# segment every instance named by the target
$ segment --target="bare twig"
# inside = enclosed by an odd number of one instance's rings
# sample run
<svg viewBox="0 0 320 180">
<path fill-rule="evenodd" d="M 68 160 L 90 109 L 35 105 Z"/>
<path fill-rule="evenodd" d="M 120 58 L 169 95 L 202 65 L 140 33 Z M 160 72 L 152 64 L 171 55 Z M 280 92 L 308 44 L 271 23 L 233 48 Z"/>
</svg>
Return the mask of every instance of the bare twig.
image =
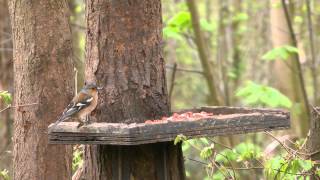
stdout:
<svg viewBox="0 0 320 180">
<path fill-rule="evenodd" d="M 13 49 L 11 48 L 0 48 L 0 51 L 13 51 Z"/>
<path fill-rule="evenodd" d="M 270 136 L 275 140 L 286 150 L 288 154 L 291 154 L 291 152 L 287 147 L 286 145 L 273 135 L 269 132 L 267 131 L 265 131 L 266 134 Z"/>
<path fill-rule="evenodd" d="M 0 43 L 0 45 L 3 45 L 11 42 L 12 41 L 11 36 L 10 38 L 2 40 Z"/>
<path fill-rule="evenodd" d="M 234 176 L 233 176 L 235 180 L 236 178 L 236 176 L 235 169 L 232 164 L 228 157 L 220 153 L 216 153 L 222 156 L 226 159 L 228 160 L 226 161 L 228 161 L 230 165 Z M 225 167 L 225 166 L 224 165 L 224 167 Z"/>
<path fill-rule="evenodd" d="M 171 83 L 169 91 L 169 98 L 171 102 L 172 97 L 171 99 L 172 96 L 175 83 L 175 80 L 177 68 L 177 63 L 174 63 L 173 69 L 171 77 Z"/>
<path fill-rule="evenodd" d="M 78 80 L 77 82 L 78 76 L 78 71 L 75 67 L 74 70 L 75 74 L 74 81 L 74 87 L 75 85 L 74 90 L 75 90 L 74 94 L 75 96 L 78 92 L 77 90 L 78 84 Z"/>
<path fill-rule="evenodd" d="M 182 68 L 176 68 L 176 71 L 180 71 L 185 72 L 195 73 L 203 75 L 204 73 L 203 72 L 199 70 L 195 70 Z M 175 66 L 172 66 L 166 65 L 167 70 L 168 69 L 172 69 L 173 71 L 174 67 Z"/>
<path fill-rule="evenodd" d="M 308 123 L 310 120 L 310 111 L 308 99 L 307 92 L 306 93 L 304 78 L 302 72 L 302 68 L 299 59 L 299 57 L 296 53 L 295 56 L 295 60 L 297 68 L 298 73 L 298 77 L 300 82 L 299 84 L 302 92 L 303 100 L 306 111 L 305 114 L 306 112 L 308 119 Z M 290 34 L 292 41 L 292 45 L 295 47 L 297 47 L 297 42 L 295 34 L 293 28 L 289 13 L 288 8 L 286 4 L 286 0 L 281 0 L 283 9 L 290 33 Z"/>
<path fill-rule="evenodd" d="M 9 105 L 5 108 L 1 110 L 0 109 L 0 113 L 8 109 L 12 108 L 16 108 L 30 106 L 38 104 L 39 103 L 29 103 L 31 104 L 26 104 L 14 106 L 10 105 L 12 104 Z"/>
<path fill-rule="evenodd" d="M 320 153 L 320 150 L 315 151 L 310 153 L 305 153 L 298 151 L 300 150 L 295 150 L 291 148 L 282 142 L 277 138 L 269 132 L 267 131 L 265 131 L 266 134 L 270 136 L 275 140 L 287 151 L 289 155 L 294 156 L 299 154 L 300 155 L 306 156 L 307 158 L 304 158 L 300 156 L 297 156 L 302 159 L 306 159 L 308 158 L 313 155 Z"/>
<path fill-rule="evenodd" d="M 208 86 L 209 91 L 211 95 L 210 100 L 212 105 L 219 105 L 221 104 L 219 92 L 216 86 L 216 80 L 214 76 L 214 72 L 210 63 L 209 56 L 208 58 L 206 44 L 204 41 L 203 33 L 202 33 L 200 25 L 199 18 L 198 10 L 196 4 L 194 0 L 186 0 L 188 8 L 190 12 L 191 16 L 191 20 L 194 32 L 195 37 L 195 41 L 197 48 L 200 60 Z"/>
<path fill-rule="evenodd" d="M 207 163 L 199 160 L 193 159 L 188 157 L 184 157 L 189 160 L 203 165 L 205 166 L 209 165 Z"/>
<path fill-rule="evenodd" d="M 225 145 L 210 138 L 207 138 L 208 140 L 215 144 L 217 144 L 227 149 L 232 150 L 234 149 Z"/>
<path fill-rule="evenodd" d="M 71 25 L 81 30 L 86 30 L 86 27 L 82 25 L 74 23 L 71 23 Z"/>
<path fill-rule="evenodd" d="M 312 22 L 311 11 L 310 4 L 310 0 L 306 0 L 307 13 L 308 23 L 309 39 L 311 55 L 311 60 L 312 64 L 311 69 L 312 78 L 313 88 L 314 103 L 317 103 L 318 90 L 317 73 L 316 57 L 315 54 L 314 39 L 314 35 Z"/>
<path fill-rule="evenodd" d="M 10 108 L 11 106 L 12 105 L 8 105 L 8 106 L 1 110 L 0 109 L 0 113 Z"/>
<path fill-rule="evenodd" d="M 81 179 L 83 172 L 83 166 L 82 166 L 78 168 L 72 177 L 72 180 L 81 180 Z"/>
</svg>

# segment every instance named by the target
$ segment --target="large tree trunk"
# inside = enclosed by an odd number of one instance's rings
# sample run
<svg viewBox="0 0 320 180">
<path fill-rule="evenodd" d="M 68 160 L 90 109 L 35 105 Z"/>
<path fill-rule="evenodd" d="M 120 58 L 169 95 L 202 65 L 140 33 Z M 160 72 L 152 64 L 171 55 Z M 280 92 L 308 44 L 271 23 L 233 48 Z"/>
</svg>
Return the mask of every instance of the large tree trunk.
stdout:
<svg viewBox="0 0 320 180">
<path fill-rule="evenodd" d="M 273 69 L 273 78 L 275 83 L 274 86 L 287 96 L 295 103 L 299 103 L 300 112 L 296 113 L 293 113 L 293 127 L 296 127 L 295 130 L 300 137 L 306 136 L 309 128 L 309 122 L 308 111 L 304 101 L 305 101 L 301 89 L 301 83 L 298 77 L 298 71 L 296 59 L 294 59 L 294 56 L 292 56 L 286 60 L 279 59 L 274 62 Z M 292 45 L 292 39 L 290 35 L 290 32 L 284 11 L 281 5 L 281 0 L 270 0 L 270 20 L 271 28 L 272 42 L 274 47 L 280 47 L 284 45 Z"/>
<path fill-rule="evenodd" d="M 160 0 L 106 1 L 91 0 L 87 2 L 87 25 L 88 29 L 87 33 L 86 56 L 86 80 L 90 82 L 95 81 L 104 86 L 104 90 L 99 95 L 100 99 L 96 112 L 96 119 L 100 122 L 124 122 L 128 123 L 137 122 L 143 122 L 147 119 L 158 118 L 169 114 L 169 105 L 165 77 L 165 65 L 162 53 L 162 29 L 161 6 Z M 160 180 L 167 179 L 184 179 L 184 172 L 181 148 L 180 146 L 174 146 L 172 142 L 134 146 L 119 146 L 97 145 L 87 147 L 85 153 L 84 175 L 86 179 L 94 180 L 99 179 L 145 179 L 150 180 L 156 179 Z"/>
<path fill-rule="evenodd" d="M 21 180 L 43 180 L 47 179 L 58 180 L 65 180 L 71 178 L 71 150 L 70 146 L 48 145 L 47 129 L 48 125 L 54 122 L 66 106 L 73 96 L 73 77 L 72 46 L 71 35 L 68 18 L 69 18 L 67 1 L 48 1 L 10 0 L 9 5 L 11 19 L 13 36 L 14 52 L 14 106 L 36 103 L 35 105 L 21 106 L 14 109 L 14 148 L 13 152 L 14 156 L 14 179 Z"/>
</svg>

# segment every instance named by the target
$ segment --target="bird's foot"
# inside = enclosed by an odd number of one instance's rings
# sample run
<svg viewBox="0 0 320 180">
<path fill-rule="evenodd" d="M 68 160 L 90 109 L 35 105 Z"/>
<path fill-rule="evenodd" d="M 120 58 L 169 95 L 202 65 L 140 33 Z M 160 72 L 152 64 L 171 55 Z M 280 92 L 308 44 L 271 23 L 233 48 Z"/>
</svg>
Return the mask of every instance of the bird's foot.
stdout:
<svg viewBox="0 0 320 180">
<path fill-rule="evenodd" d="M 78 126 L 76 127 L 79 128 L 81 127 L 85 124 L 83 122 L 79 122 Z"/>
</svg>

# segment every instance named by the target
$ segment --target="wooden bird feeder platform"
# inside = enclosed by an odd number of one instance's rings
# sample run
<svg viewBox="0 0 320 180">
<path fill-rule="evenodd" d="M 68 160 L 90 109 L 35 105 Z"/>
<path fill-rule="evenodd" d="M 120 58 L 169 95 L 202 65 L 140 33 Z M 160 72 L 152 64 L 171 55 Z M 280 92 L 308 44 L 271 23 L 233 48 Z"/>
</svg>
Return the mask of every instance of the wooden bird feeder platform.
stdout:
<svg viewBox="0 0 320 180">
<path fill-rule="evenodd" d="M 203 107 L 199 108 L 181 111 L 177 113 L 193 112 L 194 113 L 204 112 L 213 114 L 207 117 L 190 120 L 191 119 L 184 119 L 177 121 L 170 121 L 150 123 L 134 123 L 130 124 L 118 123 L 93 123 L 83 127 L 77 128 L 78 122 L 64 122 L 59 124 L 53 129 L 49 125 L 49 143 L 54 144 L 95 144 L 118 145 L 135 145 L 169 141 L 173 141 L 178 135 L 182 134 L 188 138 L 205 137 L 225 135 L 240 134 L 252 132 L 266 131 L 290 128 L 290 117 L 289 112 L 283 110 L 271 109 L 248 108 L 228 107 Z"/>
</svg>

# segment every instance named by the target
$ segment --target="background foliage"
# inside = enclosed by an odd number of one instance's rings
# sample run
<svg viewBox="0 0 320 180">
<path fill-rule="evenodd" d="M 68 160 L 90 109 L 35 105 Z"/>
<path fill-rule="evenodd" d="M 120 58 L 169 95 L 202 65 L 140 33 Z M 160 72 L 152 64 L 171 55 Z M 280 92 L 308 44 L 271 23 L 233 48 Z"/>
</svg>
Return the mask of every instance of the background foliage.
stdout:
<svg viewBox="0 0 320 180">
<path fill-rule="evenodd" d="M 310 122 L 303 116 L 303 102 L 307 99 L 310 105 L 319 105 L 320 98 L 317 93 L 319 58 L 319 52 L 311 49 L 316 50 L 320 41 L 320 2 L 313 0 L 308 1 L 292 0 L 286 1 L 289 11 L 295 38 L 297 42 L 294 44 L 286 23 L 273 29 L 276 23 L 273 17 L 286 21 L 285 16 L 277 11 L 283 9 L 281 2 L 276 0 L 264 1 L 236 0 L 231 1 L 219 0 L 197 0 L 196 4 L 199 15 L 200 28 L 205 44 L 206 55 L 213 73 L 219 97 L 222 101 L 220 105 L 283 108 L 291 111 L 294 119 L 293 127 L 291 131 L 276 132 L 273 136 L 269 132 L 221 138 L 204 138 L 188 140 L 182 135 L 177 138 L 175 143 L 183 142 L 183 149 L 186 159 L 186 174 L 189 179 L 222 179 L 230 177 L 234 179 L 301 179 L 311 174 L 319 174 L 320 172 L 308 155 L 303 154 L 306 136 L 303 132 L 304 125 Z M 168 87 L 170 95 L 172 110 L 209 105 L 212 94 L 208 88 L 197 45 L 192 20 L 193 15 L 189 10 L 188 4 L 182 0 L 162 0 L 163 16 L 164 58 L 166 62 Z M 78 74 L 78 87 L 82 86 L 83 78 L 85 35 L 84 4 L 83 0 L 69 0 L 71 13 L 70 20 L 72 29 L 75 61 Z M 7 180 L 11 171 L 11 162 L 1 161 L 4 157 L 11 156 L 11 145 L 1 149 L 0 157 L 0 177 Z M 4 82 L 0 82 L 0 94 L 1 108 L 5 108 L 11 104 L 12 98 L 10 89 L 1 89 Z M 82 165 L 82 148 L 74 148 L 73 172 L 77 170 Z M 5 125 L 0 113 L 0 138 L 12 138 L 2 136 L 1 130 Z M 1 46 L 8 42 L 0 38 L 0 54 L 7 50 Z M 307 96 L 302 98 L 299 94 L 298 89 L 305 89 Z M 304 77 L 303 83 L 294 78 L 300 74 Z M 278 29 L 284 35 L 275 34 Z M 297 70 L 295 62 L 302 66 Z M 310 3 L 310 12 L 308 12 L 307 3 Z M 309 22 L 308 15 L 314 21 Z"/>
</svg>

